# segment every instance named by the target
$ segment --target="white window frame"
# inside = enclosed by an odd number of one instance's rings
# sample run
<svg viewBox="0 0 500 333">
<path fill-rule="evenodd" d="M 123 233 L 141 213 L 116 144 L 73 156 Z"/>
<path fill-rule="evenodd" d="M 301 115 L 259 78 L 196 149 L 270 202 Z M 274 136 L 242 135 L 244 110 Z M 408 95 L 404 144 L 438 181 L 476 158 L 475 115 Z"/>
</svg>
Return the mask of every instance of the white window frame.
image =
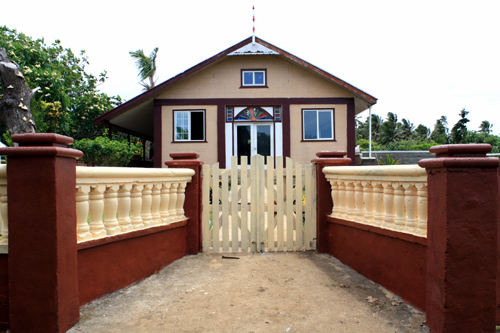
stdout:
<svg viewBox="0 0 500 333">
<path fill-rule="evenodd" d="M 241 77 L 242 82 L 241 83 L 243 87 L 265 87 L 267 84 L 266 70 L 242 70 Z M 244 81 L 245 72 L 246 73 L 252 73 L 252 79 L 253 83 L 251 84 L 246 84 Z M 256 84 L 255 81 L 255 74 L 257 73 L 262 73 L 263 75 L 263 83 L 261 84 Z"/>
<path fill-rule="evenodd" d="M 173 110 L 173 141 L 176 142 L 205 142 L 206 140 L 206 127 L 205 123 L 206 121 L 206 114 L 205 110 L 199 109 L 201 110 Z M 203 113 L 203 122 L 202 126 L 203 130 L 203 138 L 199 140 L 192 140 L 191 137 L 191 114 L 194 112 L 199 112 Z M 188 139 L 177 139 L 177 119 L 176 115 L 182 113 L 187 113 L 188 115 Z"/>
<path fill-rule="evenodd" d="M 334 109 L 303 109 L 302 112 L 302 128 L 303 126 L 302 132 L 303 130 L 302 137 L 303 141 L 334 141 L 335 139 L 335 134 L 334 113 Z M 325 138 L 320 138 L 319 127 L 319 112 L 329 112 L 330 114 L 331 128 L 331 137 Z M 318 138 L 314 139 L 306 138 L 306 134 L 305 117 L 306 112 L 310 112 L 315 110 L 316 114 L 316 137 Z"/>
</svg>

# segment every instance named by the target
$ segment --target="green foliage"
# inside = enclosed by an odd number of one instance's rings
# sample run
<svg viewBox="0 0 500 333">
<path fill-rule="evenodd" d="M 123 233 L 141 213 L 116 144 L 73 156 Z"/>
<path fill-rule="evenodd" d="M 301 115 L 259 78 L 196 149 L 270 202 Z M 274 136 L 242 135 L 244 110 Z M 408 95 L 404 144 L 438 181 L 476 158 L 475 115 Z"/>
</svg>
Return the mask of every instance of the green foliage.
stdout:
<svg viewBox="0 0 500 333">
<path fill-rule="evenodd" d="M 465 143 L 485 143 L 490 144 L 492 145 L 492 149 L 491 153 L 500 153 L 500 137 L 498 136 L 486 133 L 477 132 L 473 131 L 469 131 L 466 136 L 464 142 Z"/>
<path fill-rule="evenodd" d="M 479 132 L 482 133 L 490 134 L 492 131 L 492 129 L 493 125 L 488 121 L 484 120 L 480 125 L 479 130 L 480 128 Z"/>
<path fill-rule="evenodd" d="M 396 165 L 400 164 L 400 160 L 397 160 L 393 159 L 391 154 L 387 154 L 385 159 L 382 158 L 378 160 L 378 165 Z"/>
<path fill-rule="evenodd" d="M 93 119 L 107 111 L 121 104 L 120 96 L 112 97 L 98 90 L 98 85 L 104 82 L 107 77 L 105 71 L 97 77 L 85 72 L 85 66 L 89 64 L 83 49 L 78 57 L 68 48 L 62 47 L 58 39 L 50 45 L 46 45 L 43 39 L 34 39 L 22 33 L 4 26 L 0 26 L 0 46 L 5 48 L 9 57 L 22 68 L 27 85 L 32 89 L 40 88 L 35 94 L 31 102 L 31 109 L 36 125 L 36 132 L 51 132 L 70 136 L 76 139 L 87 138 L 94 138 L 105 134 L 107 129 L 93 125 Z"/>
<path fill-rule="evenodd" d="M 106 137 L 98 137 L 94 139 L 89 139 L 75 140 L 72 148 L 80 150 L 84 152 L 82 159 L 83 162 L 89 165 L 98 166 L 127 166 L 134 155 L 139 154 L 142 150 L 142 146 L 140 143 L 136 144 L 132 143 L 130 144 L 125 141 L 111 140 Z"/>
<path fill-rule="evenodd" d="M 356 141 L 356 145 L 359 146 L 360 146 L 361 150 L 368 150 L 369 148 L 369 140 L 367 139 L 360 139 Z M 379 144 L 373 141 L 372 142 L 372 150 L 383 150 Z"/>
<path fill-rule="evenodd" d="M 434 142 L 429 142 L 409 140 L 402 140 L 404 141 L 392 142 L 390 143 L 384 146 L 383 145 L 383 150 L 390 151 L 422 151 L 429 150 L 429 148 L 433 146 L 438 145 L 438 143 Z"/>
</svg>

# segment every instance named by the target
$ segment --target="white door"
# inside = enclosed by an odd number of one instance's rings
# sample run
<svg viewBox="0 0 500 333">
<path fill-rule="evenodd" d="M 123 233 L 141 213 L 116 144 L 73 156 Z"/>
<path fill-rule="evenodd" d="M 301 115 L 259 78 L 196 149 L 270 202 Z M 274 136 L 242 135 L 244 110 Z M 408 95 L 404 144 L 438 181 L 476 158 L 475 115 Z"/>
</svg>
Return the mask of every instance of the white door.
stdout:
<svg viewBox="0 0 500 333">
<path fill-rule="evenodd" d="M 241 156 L 247 156 L 250 164 L 250 156 L 258 154 L 264 156 L 274 156 L 273 141 L 273 123 L 240 123 L 235 125 L 234 145 L 234 149 L 235 156 L 238 156 L 238 166 L 241 162 Z"/>
</svg>

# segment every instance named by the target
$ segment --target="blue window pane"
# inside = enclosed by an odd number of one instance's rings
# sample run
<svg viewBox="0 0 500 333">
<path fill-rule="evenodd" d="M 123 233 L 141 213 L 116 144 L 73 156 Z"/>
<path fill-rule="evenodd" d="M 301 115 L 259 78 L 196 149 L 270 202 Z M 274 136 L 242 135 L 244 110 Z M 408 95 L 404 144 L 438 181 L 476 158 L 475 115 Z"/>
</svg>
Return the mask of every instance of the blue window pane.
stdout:
<svg viewBox="0 0 500 333">
<path fill-rule="evenodd" d="M 304 110 L 304 139 L 308 140 L 313 139 L 317 139 L 317 112 L 315 111 L 310 111 L 306 110 L 305 112 Z"/>
<path fill-rule="evenodd" d="M 251 72 L 244 72 L 243 75 L 243 84 L 246 85 L 252 85 L 253 83 L 253 73 Z"/>
<path fill-rule="evenodd" d="M 255 84 L 258 85 L 264 85 L 264 72 L 255 72 Z"/>
<path fill-rule="evenodd" d="M 330 111 L 318 111 L 319 127 L 319 138 L 322 139 L 333 139 L 332 130 L 332 112 Z"/>
</svg>

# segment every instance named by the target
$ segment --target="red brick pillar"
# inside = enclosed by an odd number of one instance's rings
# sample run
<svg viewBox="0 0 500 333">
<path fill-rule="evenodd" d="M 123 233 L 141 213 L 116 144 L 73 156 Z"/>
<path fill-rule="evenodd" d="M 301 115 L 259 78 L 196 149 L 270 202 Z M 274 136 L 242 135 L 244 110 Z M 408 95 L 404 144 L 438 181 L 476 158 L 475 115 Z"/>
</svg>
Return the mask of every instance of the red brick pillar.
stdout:
<svg viewBox="0 0 500 333">
<path fill-rule="evenodd" d="M 328 225 L 326 217 L 332 213 L 333 205 L 331 193 L 331 186 L 322 171 L 324 167 L 331 166 L 343 166 L 347 165 L 351 162 L 351 158 L 345 158 L 348 152 L 342 151 L 321 151 L 316 154 L 319 157 L 310 161 L 316 165 L 317 211 L 317 251 L 320 253 L 329 253 L 328 234 Z"/>
<path fill-rule="evenodd" d="M 426 323 L 432 332 L 495 332 L 497 243 L 497 169 L 499 165 L 499 159 L 486 157 L 486 153 L 492 150 L 489 144 L 460 144 L 436 146 L 430 149 L 431 153 L 436 154 L 436 158 L 421 160 L 418 165 L 425 168 L 428 174 L 428 220 L 427 243 L 427 280 Z"/>
<path fill-rule="evenodd" d="M 170 153 L 170 157 L 174 160 L 164 162 L 170 168 L 186 168 L 194 170 L 195 174 L 192 179 L 188 184 L 186 188 L 184 209 L 185 211 L 185 215 L 188 219 L 187 230 L 187 254 L 196 254 L 202 251 L 201 223 L 202 205 L 202 180 L 201 173 L 203 162 L 198 159 L 199 155 L 195 152 L 185 152 L 181 153 Z"/>
<path fill-rule="evenodd" d="M 7 178 L 9 228 L 8 259 L 10 332 L 66 332 L 79 318 L 75 190 L 76 182 L 76 158 L 83 156 L 81 151 L 70 149 L 66 147 L 73 142 L 72 138 L 55 134 L 21 134 L 12 136 L 13 141 L 19 143 L 19 147 L 1 148 L 0 155 L 8 155 Z"/>
</svg>

